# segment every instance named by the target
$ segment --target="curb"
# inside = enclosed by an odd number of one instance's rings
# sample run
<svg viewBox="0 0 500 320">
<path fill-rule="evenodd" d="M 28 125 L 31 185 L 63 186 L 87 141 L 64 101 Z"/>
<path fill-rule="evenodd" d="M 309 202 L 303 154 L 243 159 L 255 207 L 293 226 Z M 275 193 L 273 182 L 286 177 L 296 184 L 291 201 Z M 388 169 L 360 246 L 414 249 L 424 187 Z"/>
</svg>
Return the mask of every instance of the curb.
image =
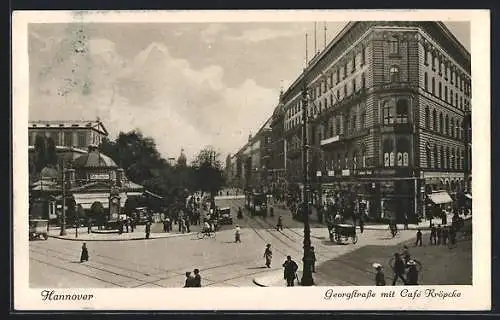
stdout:
<svg viewBox="0 0 500 320">
<path fill-rule="evenodd" d="M 254 284 L 260 287 L 268 287 L 266 286 L 261 284 L 256 281 L 256 278 L 252 278 L 254 279 L 252 280 Z"/>
<path fill-rule="evenodd" d="M 186 234 L 179 234 L 164 236 L 156 237 L 147 239 L 144 237 L 139 237 L 123 239 L 89 239 L 73 238 L 60 236 L 52 235 L 48 235 L 49 238 L 53 238 L 62 240 L 71 241 L 77 241 L 96 242 L 100 241 L 103 242 L 108 241 L 113 241 L 117 242 L 122 241 L 128 241 L 149 240 L 154 240 L 171 238 L 188 236 L 196 233 L 188 233 Z"/>
</svg>

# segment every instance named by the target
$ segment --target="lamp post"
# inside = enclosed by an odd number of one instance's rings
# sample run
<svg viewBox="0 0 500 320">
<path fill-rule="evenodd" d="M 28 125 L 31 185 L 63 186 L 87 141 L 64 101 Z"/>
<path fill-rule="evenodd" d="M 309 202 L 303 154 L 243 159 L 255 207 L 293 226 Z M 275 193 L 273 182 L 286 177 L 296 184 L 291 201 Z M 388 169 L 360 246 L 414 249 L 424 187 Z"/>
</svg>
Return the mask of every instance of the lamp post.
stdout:
<svg viewBox="0 0 500 320">
<path fill-rule="evenodd" d="M 62 159 L 62 168 L 61 172 L 62 172 L 61 178 L 62 198 L 62 215 L 61 225 L 60 236 L 65 236 L 66 234 L 66 214 L 65 210 L 66 204 L 66 181 L 65 177 L 66 175 L 66 171 L 64 159 Z"/>
<path fill-rule="evenodd" d="M 304 181 L 303 196 L 304 201 L 303 206 L 304 232 L 303 249 L 304 249 L 303 264 L 303 275 L 301 281 L 301 286 L 311 286 L 315 284 L 312 275 L 312 263 L 310 231 L 309 219 L 310 205 L 309 200 L 310 190 L 309 167 L 308 150 L 309 152 L 307 127 L 308 121 L 308 100 L 307 83 L 304 78 L 304 84 L 302 92 L 302 120 L 303 128 L 302 133 L 303 155 L 303 177 Z M 306 72 L 304 72 L 305 77 Z"/>
</svg>

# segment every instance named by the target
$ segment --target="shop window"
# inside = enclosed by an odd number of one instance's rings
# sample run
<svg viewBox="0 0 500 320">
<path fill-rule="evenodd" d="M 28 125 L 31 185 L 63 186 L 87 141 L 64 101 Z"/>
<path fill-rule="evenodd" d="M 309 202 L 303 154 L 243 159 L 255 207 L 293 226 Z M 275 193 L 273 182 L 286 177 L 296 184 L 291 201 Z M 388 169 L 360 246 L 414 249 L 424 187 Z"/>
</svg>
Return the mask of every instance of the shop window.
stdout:
<svg viewBox="0 0 500 320">
<path fill-rule="evenodd" d="M 400 74 L 399 67 L 394 65 L 390 67 L 390 81 L 394 83 L 395 82 L 399 82 L 400 80 Z"/>
<path fill-rule="evenodd" d="M 432 127 L 433 125 L 432 129 L 435 131 L 437 131 L 438 130 L 437 125 L 437 114 L 435 108 L 432 112 Z"/>
<path fill-rule="evenodd" d="M 394 166 L 394 147 L 392 139 L 388 138 L 385 138 L 383 142 L 383 149 L 384 163 L 384 167 L 387 167 Z"/>
<path fill-rule="evenodd" d="M 383 107 L 383 123 L 386 124 L 393 124 L 394 122 L 394 108 L 390 102 L 384 102 Z"/>
<path fill-rule="evenodd" d="M 429 143 L 427 143 L 425 147 L 426 155 L 426 162 L 427 168 L 431 168 L 432 166 L 431 149 L 431 147 Z"/>
<path fill-rule="evenodd" d="M 425 128 L 428 129 L 430 128 L 430 113 L 429 108 L 427 105 L 425 108 Z"/>
<path fill-rule="evenodd" d="M 404 99 L 401 99 L 397 101 L 396 110 L 397 123 L 408 123 L 408 101 Z"/>
</svg>

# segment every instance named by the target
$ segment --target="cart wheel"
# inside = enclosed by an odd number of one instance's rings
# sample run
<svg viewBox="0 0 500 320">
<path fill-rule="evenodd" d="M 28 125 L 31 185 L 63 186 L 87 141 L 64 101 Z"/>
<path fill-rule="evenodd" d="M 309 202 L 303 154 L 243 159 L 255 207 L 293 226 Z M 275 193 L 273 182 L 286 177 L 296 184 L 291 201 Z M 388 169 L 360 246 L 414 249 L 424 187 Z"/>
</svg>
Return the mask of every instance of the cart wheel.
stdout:
<svg viewBox="0 0 500 320">
<path fill-rule="evenodd" d="M 197 237 L 200 241 L 200 239 L 203 239 L 204 235 L 204 233 L 200 231 L 197 233 Z"/>
<path fill-rule="evenodd" d="M 358 239 L 357 235 L 354 235 L 352 238 L 352 243 L 355 244 L 357 243 Z"/>
<path fill-rule="evenodd" d="M 32 241 L 34 240 L 34 238 L 33 234 L 29 234 L 29 240 Z"/>
<path fill-rule="evenodd" d="M 47 240 L 48 238 L 48 234 L 46 233 L 45 232 L 42 236 L 44 240 Z"/>
</svg>

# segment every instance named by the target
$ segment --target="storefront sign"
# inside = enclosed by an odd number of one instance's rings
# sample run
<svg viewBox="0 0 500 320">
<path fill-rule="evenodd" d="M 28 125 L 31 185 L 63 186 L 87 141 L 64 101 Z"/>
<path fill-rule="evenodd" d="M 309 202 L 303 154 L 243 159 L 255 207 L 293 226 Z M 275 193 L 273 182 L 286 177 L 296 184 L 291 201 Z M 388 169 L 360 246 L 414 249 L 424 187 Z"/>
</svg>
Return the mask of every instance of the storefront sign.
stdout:
<svg viewBox="0 0 500 320">
<path fill-rule="evenodd" d="M 109 174 L 90 174 L 89 177 L 90 180 L 109 180 L 110 178 Z"/>
</svg>

